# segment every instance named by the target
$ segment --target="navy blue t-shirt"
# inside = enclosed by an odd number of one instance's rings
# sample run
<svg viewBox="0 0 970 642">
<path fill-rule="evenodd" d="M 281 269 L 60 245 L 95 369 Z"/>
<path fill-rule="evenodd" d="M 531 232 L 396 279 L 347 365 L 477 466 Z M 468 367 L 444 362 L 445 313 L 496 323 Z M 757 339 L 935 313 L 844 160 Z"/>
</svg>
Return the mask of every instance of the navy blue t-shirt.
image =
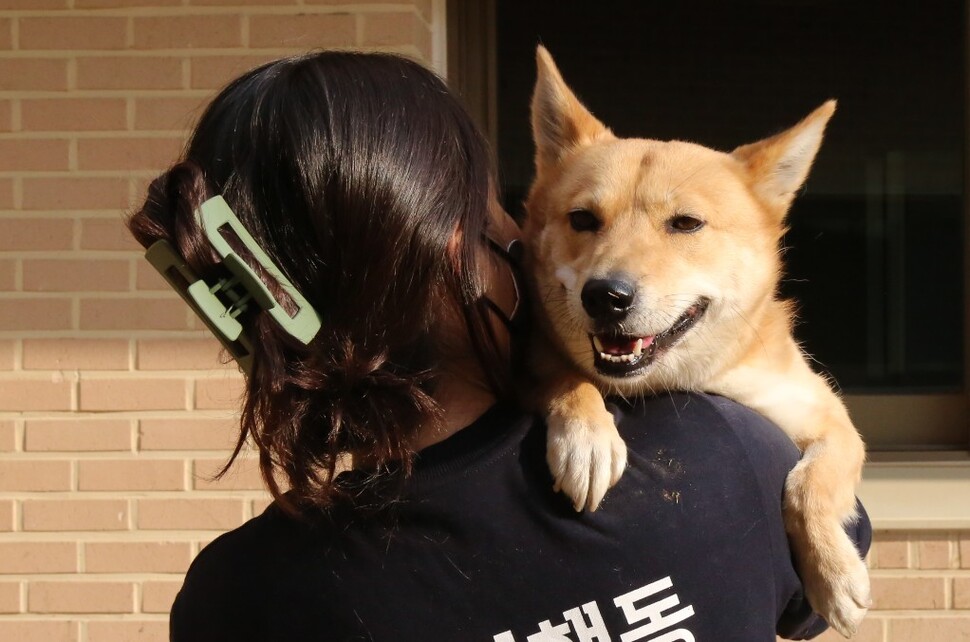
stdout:
<svg viewBox="0 0 970 642">
<path fill-rule="evenodd" d="M 561 641 L 590 642 L 774 642 L 776 632 L 795 639 L 817 635 L 825 627 L 805 601 L 791 561 L 781 515 L 783 484 L 799 453 L 783 433 L 759 415 L 723 398 L 696 394 L 672 394 L 613 407 L 629 450 L 629 468 L 596 512 L 576 514 L 563 496 L 555 494 L 545 460 L 545 430 L 542 421 L 511 407 L 495 406 L 468 428 L 420 453 L 415 472 L 396 501 L 376 513 L 338 509 L 312 519 L 292 520 L 275 507 L 207 546 L 193 563 L 171 613 L 171 639 L 175 642 L 206 641 L 543 642 Z M 872 533 L 865 514 L 850 532 L 865 553 Z"/>
</svg>

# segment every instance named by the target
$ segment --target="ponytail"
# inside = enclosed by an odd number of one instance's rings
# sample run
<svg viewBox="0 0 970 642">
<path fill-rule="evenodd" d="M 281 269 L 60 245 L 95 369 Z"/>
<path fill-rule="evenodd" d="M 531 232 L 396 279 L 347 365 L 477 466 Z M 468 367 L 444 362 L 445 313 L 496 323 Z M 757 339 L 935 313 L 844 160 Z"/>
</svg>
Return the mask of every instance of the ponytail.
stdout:
<svg viewBox="0 0 970 642">
<path fill-rule="evenodd" d="M 466 113 L 437 76 L 415 63 L 392 55 L 325 52 L 265 64 L 234 81 L 210 104 L 195 130 L 185 158 L 151 183 L 144 205 L 127 220 L 132 234 L 144 248 L 166 239 L 203 280 L 226 275 L 193 212 L 209 197 L 221 195 L 262 250 L 320 314 L 323 327 L 307 345 L 286 333 L 267 312 L 253 305 L 240 318 L 252 342 L 252 367 L 246 382 L 239 437 L 223 475 L 250 439 L 258 448 L 261 475 L 277 503 L 294 514 L 357 498 L 339 475 L 349 456 L 366 469 L 401 480 L 411 471 L 418 432 L 439 427 L 444 415 L 433 397 L 439 359 L 446 347 L 436 330 L 447 311 L 468 324 L 471 341 L 495 342 L 479 331 L 489 312 L 470 307 L 482 294 L 477 260 L 493 197 L 491 167 L 485 144 Z M 485 372 L 505 372 L 497 345 L 475 350 Z M 273 292 L 280 286 L 241 253 Z M 457 237 L 461 251 L 448 249 Z"/>
</svg>

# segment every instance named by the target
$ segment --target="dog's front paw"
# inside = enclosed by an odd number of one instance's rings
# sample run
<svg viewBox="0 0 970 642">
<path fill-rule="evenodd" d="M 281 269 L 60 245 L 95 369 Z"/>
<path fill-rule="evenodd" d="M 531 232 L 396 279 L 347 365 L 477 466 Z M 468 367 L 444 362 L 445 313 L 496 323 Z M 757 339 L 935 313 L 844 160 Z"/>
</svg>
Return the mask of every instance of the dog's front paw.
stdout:
<svg viewBox="0 0 970 642">
<path fill-rule="evenodd" d="M 563 492 L 570 498 L 577 513 L 584 509 L 595 510 L 607 492 L 620 478 L 626 465 L 627 457 L 626 447 L 616 428 L 611 414 L 604 408 L 593 417 L 551 415 L 548 419 L 547 461 L 555 481 L 555 490 Z"/>
<path fill-rule="evenodd" d="M 816 473 L 818 469 L 811 460 L 803 460 L 790 472 L 786 489 L 786 527 L 807 597 L 815 612 L 822 616 L 830 626 L 848 639 L 856 632 L 871 603 L 868 569 L 842 525 L 840 517 L 846 511 L 833 509 L 832 494 L 818 492 L 823 487 Z M 844 505 L 855 501 L 850 493 L 836 505 Z"/>
<path fill-rule="evenodd" d="M 807 565 L 802 572 L 806 595 L 814 610 L 820 615 L 837 631 L 846 638 L 852 637 L 858 629 L 871 604 L 869 575 L 866 565 L 846 535 L 843 542 L 836 549 L 823 552 L 825 559 L 819 559 L 819 563 Z"/>
</svg>

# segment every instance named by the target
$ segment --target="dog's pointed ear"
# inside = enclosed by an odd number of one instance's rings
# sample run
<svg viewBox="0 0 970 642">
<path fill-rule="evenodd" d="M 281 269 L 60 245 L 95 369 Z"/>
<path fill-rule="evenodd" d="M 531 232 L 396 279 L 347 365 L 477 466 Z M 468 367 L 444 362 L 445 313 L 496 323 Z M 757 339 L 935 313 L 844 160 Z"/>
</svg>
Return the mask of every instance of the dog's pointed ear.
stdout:
<svg viewBox="0 0 970 642">
<path fill-rule="evenodd" d="M 755 192 L 765 204 L 779 212 L 781 216 L 785 215 L 797 191 L 805 181 L 822 141 L 825 127 L 836 108 L 836 100 L 828 100 L 795 126 L 775 136 L 735 149 L 731 154 L 745 166 Z"/>
<path fill-rule="evenodd" d="M 540 174 L 546 169 L 554 165 L 570 150 L 590 143 L 602 137 L 611 135 L 610 131 L 584 107 L 565 83 L 550 53 L 540 44 L 536 51 L 537 69 L 537 79 L 531 103 L 531 121 L 536 150 L 536 171 Z"/>
</svg>

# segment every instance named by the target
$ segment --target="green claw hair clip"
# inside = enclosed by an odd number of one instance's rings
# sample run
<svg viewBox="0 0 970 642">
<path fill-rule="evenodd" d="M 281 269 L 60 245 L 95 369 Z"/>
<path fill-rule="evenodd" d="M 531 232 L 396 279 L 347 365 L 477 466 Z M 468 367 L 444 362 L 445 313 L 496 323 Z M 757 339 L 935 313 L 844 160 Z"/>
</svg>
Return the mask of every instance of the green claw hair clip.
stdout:
<svg viewBox="0 0 970 642">
<path fill-rule="evenodd" d="M 238 319 L 251 302 L 268 312 L 285 331 L 303 343 L 308 344 L 320 330 L 322 323 L 318 314 L 250 235 L 221 196 L 216 196 L 204 202 L 195 212 L 198 223 L 231 276 L 210 284 L 201 279 L 166 240 L 158 240 L 146 251 L 146 258 L 203 320 L 247 375 L 252 371 L 252 341 Z M 260 277 L 234 250 L 222 232 L 225 227 L 229 228 L 268 275 L 278 283 L 296 307 L 296 313 L 291 316 L 268 289 Z"/>
</svg>

